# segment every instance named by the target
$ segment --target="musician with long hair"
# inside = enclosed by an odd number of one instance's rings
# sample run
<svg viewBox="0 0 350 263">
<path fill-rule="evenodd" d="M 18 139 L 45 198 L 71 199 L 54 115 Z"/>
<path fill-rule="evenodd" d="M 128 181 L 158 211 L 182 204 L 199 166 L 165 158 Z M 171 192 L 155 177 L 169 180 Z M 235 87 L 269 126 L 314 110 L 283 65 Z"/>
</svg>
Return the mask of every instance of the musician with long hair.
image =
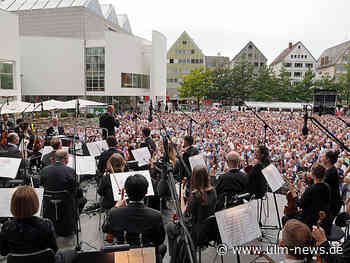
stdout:
<svg viewBox="0 0 350 263">
<path fill-rule="evenodd" d="M 106 165 L 106 169 L 104 175 L 98 188 L 97 192 L 102 198 L 101 206 L 105 209 L 108 210 L 115 206 L 116 202 L 114 200 L 113 192 L 111 182 L 112 179 L 110 175 L 116 173 L 120 173 L 124 172 L 125 168 L 126 162 L 123 156 L 118 153 L 114 153 L 108 160 Z"/>
<path fill-rule="evenodd" d="M 204 222 L 207 218 L 215 213 L 216 201 L 217 198 L 215 189 L 211 186 L 210 181 L 209 175 L 206 167 L 200 166 L 195 166 L 191 178 L 191 183 L 190 196 L 186 206 L 182 206 L 186 224 L 189 229 L 195 245 L 203 238 L 205 238 L 204 233 L 205 226 Z M 176 250 L 176 243 L 177 237 L 181 234 L 180 227 L 171 221 L 167 226 L 168 239 L 169 247 L 169 253 L 172 258 L 171 262 L 175 262 Z M 183 200 L 184 197 L 182 195 L 182 204 L 184 203 Z"/>
<path fill-rule="evenodd" d="M 320 211 L 324 211 L 326 214 L 326 218 L 321 225 L 326 231 L 326 233 L 329 233 L 331 228 L 331 217 L 330 210 L 331 194 L 329 186 L 324 182 L 325 174 L 325 168 L 322 166 L 316 166 L 312 168 L 312 175 L 314 184 L 308 187 L 305 191 L 301 197 L 298 197 L 294 185 L 290 183 L 289 190 L 296 201 L 297 207 L 301 208 L 301 212 L 296 214 L 283 217 L 282 220 L 283 223 L 292 218 L 298 219 L 307 225 L 308 225 L 311 230 L 312 226 L 316 225 L 319 219 L 319 215 Z"/>
<path fill-rule="evenodd" d="M 255 148 L 255 156 L 257 160 L 257 164 L 252 168 L 248 175 L 248 185 L 249 193 L 256 196 L 254 197 L 256 198 L 262 198 L 265 194 L 267 191 L 267 183 L 265 178 L 263 174 L 262 175 L 262 170 L 270 164 L 269 153 L 269 152 L 266 146 L 262 145 L 259 146 Z"/>
<path fill-rule="evenodd" d="M 39 202 L 38 197 L 34 189 L 29 186 L 19 186 L 11 197 L 11 212 L 14 217 L 13 219 L 5 222 L 1 230 L 0 237 L 0 247 L 1 255 L 6 255 L 10 253 L 20 254 L 33 253 L 49 248 L 56 254 L 56 263 L 71 262 L 75 257 L 74 250 L 67 250 L 58 252 L 58 247 L 56 241 L 56 236 L 53 224 L 49 219 L 35 216 L 39 209 Z"/>
</svg>

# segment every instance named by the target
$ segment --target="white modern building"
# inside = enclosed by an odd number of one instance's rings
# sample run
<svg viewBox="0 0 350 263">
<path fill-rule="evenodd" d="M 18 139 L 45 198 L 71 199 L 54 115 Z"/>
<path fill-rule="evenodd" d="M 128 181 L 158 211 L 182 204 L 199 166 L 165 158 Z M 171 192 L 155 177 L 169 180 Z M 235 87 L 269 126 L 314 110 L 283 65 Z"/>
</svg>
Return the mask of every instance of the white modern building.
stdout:
<svg viewBox="0 0 350 263">
<path fill-rule="evenodd" d="M 289 73 L 293 85 L 294 84 L 300 81 L 305 77 L 305 73 L 310 70 L 315 73 L 316 64 L 316 60 L 304 45 L 300 41 L 294 44 L 289 43 L 288 48 L 283 51 L 270 65 L 275 75 L 279 76 L 282 71 L 284 70 Z"/>
<path fill-rule="evenodd" d="M 166 64 L 167 60 L 166 39 L 160 32 L 153 31 L 151 41 L 133 35 L 127 15 L 118 15 L 113 5 L 102 5 L 96 0 L 6 0 L 0 4 L 2 8 L 18 16 L 21 54 L 20 58 L 22 75 L 23 94 L 28 100 L 53 98 L 86 97 L 96 96 L 105 98 L 107 102 L 112 102 L 114 97 L 127 96 L 145 96 L 166 98 Z"/>
<path fill-rule="evenodd" d="M 21 64 L 20 62 L 19 19 L 16 14 L 12 14 L 1 9 L 0 10 L 0 77 L 0 103 L 4 103 L 5 101 L 10 100 L 20 99 L 21 93 L 21 72 L 20 68 Z"/>
</svg>

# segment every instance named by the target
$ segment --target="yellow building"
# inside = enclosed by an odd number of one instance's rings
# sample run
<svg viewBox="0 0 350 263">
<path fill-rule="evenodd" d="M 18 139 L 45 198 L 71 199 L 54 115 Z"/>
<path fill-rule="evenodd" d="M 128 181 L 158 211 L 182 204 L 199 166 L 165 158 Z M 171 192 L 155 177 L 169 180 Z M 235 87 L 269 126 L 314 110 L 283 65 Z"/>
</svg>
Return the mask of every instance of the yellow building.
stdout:
<svg viewBox="0 0 350 263">
<path fill-rule="evenodd" d="M 186 31 L 184 31 L 181 35 L 171 47 L 167 54 L 167 95 L 172 99 L 178 99 L 178 89 L 184 75 L 189 74 L 192 69 L 200 68 L 205 66 L 205 57 L 203 53 Z"/>
</svg>

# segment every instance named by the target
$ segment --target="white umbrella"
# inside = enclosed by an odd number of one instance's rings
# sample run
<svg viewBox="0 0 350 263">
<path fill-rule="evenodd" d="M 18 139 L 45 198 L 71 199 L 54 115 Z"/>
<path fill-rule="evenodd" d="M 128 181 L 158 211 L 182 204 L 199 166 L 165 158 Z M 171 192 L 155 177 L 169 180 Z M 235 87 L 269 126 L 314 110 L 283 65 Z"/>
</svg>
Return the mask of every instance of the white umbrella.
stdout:
<svg viewBox="0 0 350 263">
<path fill-rule="evenodd" d="M 63 101 L 53 100 L 54 99 L 50 100 L 41 102 L 43 103 L 43 110 L 48 111 L 58 109 L 65 109 L 64 106 L 65 105 Z"/>
<path fill-rule="evenodd" d="M 93 101 L 83 100 L 84 99 L 79 99 L 79 108 L 84 108 L 90 106 L 106 106 L 106 104 Z M 64 109 L 75 109 L 77 104 L 77 99 L 69 101 L 66 102 L 63 102 L 63 105 Z"/>
<path fill-rule="evenodd" d="M 4 105 L 1 111 L 1 114 L 10 114 L 19 113 L 24 112 L 22 111 L 28 112 L 32 111 L 34 108 L 34 104 L 26 102 L 20 101 L 10 101 L 9 103 Z"/>
</svg>

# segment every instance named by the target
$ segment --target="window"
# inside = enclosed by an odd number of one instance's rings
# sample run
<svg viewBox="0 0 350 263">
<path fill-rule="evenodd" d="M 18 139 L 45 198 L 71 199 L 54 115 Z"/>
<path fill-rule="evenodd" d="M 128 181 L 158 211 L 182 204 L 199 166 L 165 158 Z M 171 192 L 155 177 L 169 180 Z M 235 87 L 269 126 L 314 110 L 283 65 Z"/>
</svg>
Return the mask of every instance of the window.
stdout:
<svg viewBox="0 0 350 263">
<path fill-rule="evenodd" d="M 181 42 L 183 43 L 181 44 L 186 45 L 187 43 L 187 41 L 185 40 Z"/>
<path fill-rule="evenodd" d="M 340 72 L 338 73 L 343 72 L 347 72 L 347 70 L 348 70 L 346 65 L 336 65 L 336 72 Z"/>
<path fill-rule="evenodd" d="M 300 72 L 294 72 L 294 77 L 301 77 L 302 75 L 302 73 Z"/>
<path fill-rule="evenodd" d="M 286 63 L 285 62 L 284 67 L 288 68 L 292 66 L 292 64 L 290 63 Z"/>
<path fill-rule="evenodd" d="M 149 89 L 150 87 L 150 80 L 149 75 L 142 74 L 128 73 L 121 73 L 121 78 L 122 88 L 138 88 Z M 168 82 L 172 82 L 172 79 L 168 79 Z"/>
<path fill-rule="evenodd" d="M 257 63 L 256 61 L 254 64 L 254 67 L 258 67 L 259 65 L 258 61 Z"/>
<path fill-rule="evenodd" d="M 305 63 L 305 67 L 308 68 L 313 68 L 313 63 Z"/>
<path fill-rule="evenodd" d="M 14 89 L 14 63 L 10 62 L 0 62 L 0 89 Z"/>
<path fill-rule="evenodd" d="M 298 48 L 299 49 L 302 47 L 299 45 Z"/>
<path fill-rule="evenodd" d="M 95 47 L 91 48 L 86 48 L 86 90 L 89 91 L 104 91 L 105 89 L 105 48 L 103 47 Z"/>
<path fill-rule="evenodd" d="M 252 49 L 252 46 L 250 45 L 249 44 L 248 49 Z"/>
<path fill-rule="evenodd" d="M 171 58 L 169 62 L 170 64 L 174 64 L 174 59 Z"/>
<path fill-rule="evenodd" d="M 306 58 L 304 59 L 307 59 L 307 55 L 303 56 Z"/>
<path fill-rule="evenodd" d="M 260 67 L 264 66 L 264 63 L 262 61 L 260 64 Z"/>
<path fill-rule="evenodd" d="M 298 55 L 298 58 L 300 58 L 300 55 Z"/>
<path fill-rule="evenodd" d="M 248 58 L 252 58 L 252 54 L 250 52 L 248 55 Z"/>
<path fill-rule="evenodd" d="M 295 63 L 294 67 L 295 65 L 295 68 L 302 68 L 303 66 L 303 64 L 301 63 Z"/>
<path fill-rule="evenodd" d="M 195 50 L 193 48 L 191 51 L 191 54 L 195 54 Z"/>
<path fill-rule="evenodd" d="M 200 59 L 199 62 L 201 64 L 203 64 L 203 59 Z"/>
<path fill-rule="evenodd" d="M 291 55 L 292 60 L 294 57 L 294 55 Z"/>
</svg>

